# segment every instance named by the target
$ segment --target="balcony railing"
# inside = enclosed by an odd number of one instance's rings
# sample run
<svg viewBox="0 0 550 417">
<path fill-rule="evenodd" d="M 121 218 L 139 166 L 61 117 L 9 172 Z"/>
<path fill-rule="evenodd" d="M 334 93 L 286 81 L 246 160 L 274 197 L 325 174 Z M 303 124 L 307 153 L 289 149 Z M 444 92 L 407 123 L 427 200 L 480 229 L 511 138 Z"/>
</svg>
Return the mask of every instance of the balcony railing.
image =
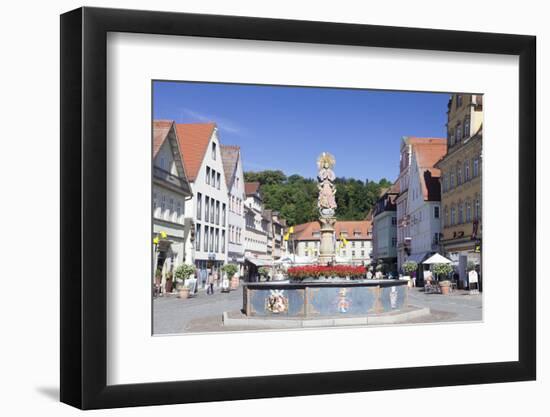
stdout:
<svg viewBox="0 0 550 417">
<path fill-rule="evenodd" d="M 185 193 L 192 194 L 188 183 L 185 179 L 178 176 L 174 175 L 167 171 L 161 168 L 154 166 L 153 170 L 153 174 L 154 178 L 164 181 L 179 189 Z"/>
</svg>

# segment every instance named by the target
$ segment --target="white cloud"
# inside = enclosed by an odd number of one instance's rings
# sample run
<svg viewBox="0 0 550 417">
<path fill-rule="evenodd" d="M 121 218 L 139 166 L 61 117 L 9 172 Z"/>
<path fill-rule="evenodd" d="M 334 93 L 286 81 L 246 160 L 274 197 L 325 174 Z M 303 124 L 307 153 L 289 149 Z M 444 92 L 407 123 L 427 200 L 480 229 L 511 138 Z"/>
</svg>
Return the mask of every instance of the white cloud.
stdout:
<svg viewBox="0 0 550 417">
<path fill-rule="evenodd" d="M 246 134 L 246 129 L 230 120 L 226 118 L 216 116 L 216 115 L 197 112 L 188 108 L 182 108 L 181 110 L 183 114 L 189 118 L 195 119 L 199 122 L 215 122 L 220 130 L 230 133 L 240 135 L 242 136 Z"/>
</svg>

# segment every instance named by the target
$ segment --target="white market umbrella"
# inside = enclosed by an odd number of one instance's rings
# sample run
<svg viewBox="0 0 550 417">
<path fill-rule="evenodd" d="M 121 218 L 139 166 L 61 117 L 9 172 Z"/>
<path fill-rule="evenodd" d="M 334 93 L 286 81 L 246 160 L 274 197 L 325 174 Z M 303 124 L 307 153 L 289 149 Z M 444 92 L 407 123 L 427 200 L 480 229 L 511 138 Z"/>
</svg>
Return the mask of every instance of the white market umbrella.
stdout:
<svg viewBox="0 0 550 417">
<path fill-rule="evenodd" d="M 436 253 L 422 263 L 425 264 L 452 264 L 453 262 L 438 253 Z"/>
</svg>

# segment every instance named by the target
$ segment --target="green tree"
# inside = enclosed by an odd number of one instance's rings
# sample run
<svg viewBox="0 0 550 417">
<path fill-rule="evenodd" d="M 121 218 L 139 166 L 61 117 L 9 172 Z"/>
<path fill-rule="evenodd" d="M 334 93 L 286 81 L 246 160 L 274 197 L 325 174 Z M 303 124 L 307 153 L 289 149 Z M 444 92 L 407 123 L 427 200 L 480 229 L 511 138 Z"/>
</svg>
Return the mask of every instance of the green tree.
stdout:
<svg viewBox="0 0 550 417">
<path fill-rule="evenodd" d="M 286 176 L 281 170 L 266 170 L 268 171 L 250 172 L 245 172 L 245 180 L 251 182 L 259 182 L 264 204 L 266 208 L 278 211 L 289 225 L 294 225 L 317 220 L 319 215 L 317 207 L 318 190 L 317 185 L 317 180 L 312 178 L 305 178 L 297 174 Z M 336 215 L 338 220 L 361 220 L 365 218 L 379 197 L 381 191 L 392 184 L 384 178 L 378 182 L 340 177 L 335 179 L 337 208 Z"/>
</svg>

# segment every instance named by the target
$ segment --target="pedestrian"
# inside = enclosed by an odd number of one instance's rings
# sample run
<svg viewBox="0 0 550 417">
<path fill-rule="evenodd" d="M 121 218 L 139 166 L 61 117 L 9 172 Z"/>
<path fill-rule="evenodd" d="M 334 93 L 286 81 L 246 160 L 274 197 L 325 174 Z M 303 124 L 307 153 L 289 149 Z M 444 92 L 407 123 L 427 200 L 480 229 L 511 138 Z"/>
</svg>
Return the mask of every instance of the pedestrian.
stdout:
<svg viewBox="0 0 550 417">
<path fill-rule="evenodd" d="M 371 271 L 369 270 L 368 269 L 367 276 L 366 275 L 367 279 L 370 279 L 368 280 L 372 279 L 373 275 Z"/>
<path fill-rule="evenodd" d="M 214 283 L 217 288 L 220 288 L 220 280 L 219 275 L 216 268 L 213 271 Z"/>
<path fill-rule="evenodd" d="M 213 271 L 209 271 L 208 277 L 207 280 L 207 295 L 211 295 L 214 294 L 214 275 Z"/>
<path fill-rule="evenodd" d="M 412 286 L 413 288 L 416 287 L 416 273 L 414 270 L 412 273 Z"/>
</svg>

